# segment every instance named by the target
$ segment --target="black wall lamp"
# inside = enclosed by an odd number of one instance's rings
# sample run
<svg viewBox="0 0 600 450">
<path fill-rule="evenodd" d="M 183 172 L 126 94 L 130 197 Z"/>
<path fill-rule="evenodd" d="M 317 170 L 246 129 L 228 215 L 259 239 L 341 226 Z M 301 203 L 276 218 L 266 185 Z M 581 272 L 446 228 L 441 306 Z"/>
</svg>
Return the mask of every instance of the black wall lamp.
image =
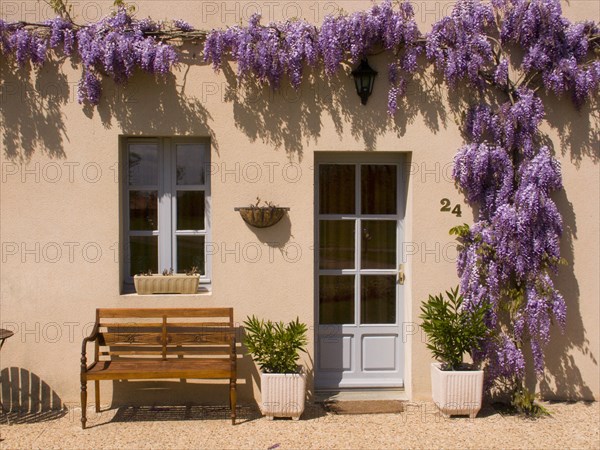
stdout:
<svg viewBox="0 0 600 450">
<path fill-rule="evenodd" d="M 366 105 L 368 98 L 372 94 L 375 78 L 378 72 L 369 66 L 367 59 L 365 57 L 356 69 L 352 71 L 352 75 L 354 78 L 356 90 L 361 99 L 361 104 Z"/>
</svg>

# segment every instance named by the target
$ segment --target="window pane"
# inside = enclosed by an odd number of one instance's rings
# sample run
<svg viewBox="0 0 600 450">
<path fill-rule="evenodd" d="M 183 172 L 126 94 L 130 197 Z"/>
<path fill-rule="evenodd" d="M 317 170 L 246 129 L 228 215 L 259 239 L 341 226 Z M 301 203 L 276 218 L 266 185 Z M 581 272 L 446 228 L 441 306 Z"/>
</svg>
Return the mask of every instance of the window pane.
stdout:
<svg viewBox="0 0 600 450">
<path fill-rule="evenodd" d="M 388 324 L 396 322 L 396 275 L 362 275 L 361 280 L 361 324 Z"/>
<path fill-rule="evenodd" d="M 355 288 L 354 283 L 355 277 L 353 276 L 319 276 L 319 316 L 320 324 L 350 324 L 354 323 L 354 309 L 355 299 L 354 292 Z"/>
<path fill-rule="evenodd" d="M 137 274 L 144 273 L 150 270 L 154 273 L 158 273 L 158 236 L 130 236 L 129 240 L 130 256 L 130 273 L 132 276 Z"/>
<path fill-rule="evenodd" d="M 397 221 L 369 220 L 361 220 L 361 268 L 366 269 L 394 269 L 396 266 L 396 235 Z"/>
<path fill-rule="evenodd" d="M 156 144 L 129 144 L 128 167 L 129 185 L 134 186 L 154 186 L 158 185 L 158 148 Z"/>
<path fill-rule="evenodd" d="M 130 191 L 129 196 L 130 226 L 129 226 L 130 230 L 158 230 L 158 208 L 157 191 Z"/>
<path fill-rule="evenodd" d="M 204 254 L 205 250 L 205 236 L 177 236 L 177 273 L 183 273 L 195 266 L 203 276 L 205 273 L 205 258 Z"/>
<path fill-rule="evenodd" d="M 361 210 L 363 214 L 397 214 L 397 169 L 396 165 L 362 165 L 361 170 Z"/>
<path fill-rule="evenodd" d="M 204 184 L 204 172 L 205 168 L 204 153 L 204 146 L 199 144 L 177 144 L 176 156 L 177 164 L 176 170 L 177 184 L 179 185 Z"/>
<path fill-rule="evenodd" d="M 177 191 L 177 230 L 204 230 L 204 216 L 205 210 L 204 191 Z"/>
<path fill-rule="evenodd" d="M 355 265 L 355 221 L 345 220 L 322 220 L 320 224 L 319 265 L 320 269 L 352 269 Z"/>
<path fill-rule="evenodd" d="M 355 165 L 319 165 L 319 210 L 321 214 L 351 214 L 355 212 Z"/>
</svg>

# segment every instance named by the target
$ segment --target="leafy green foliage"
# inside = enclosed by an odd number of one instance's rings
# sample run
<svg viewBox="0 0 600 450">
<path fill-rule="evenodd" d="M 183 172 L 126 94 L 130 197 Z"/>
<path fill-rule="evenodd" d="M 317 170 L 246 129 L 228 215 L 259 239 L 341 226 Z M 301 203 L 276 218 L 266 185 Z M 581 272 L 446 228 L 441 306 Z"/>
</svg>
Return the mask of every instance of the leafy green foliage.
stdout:
<svg viewBox="0 0 600 450">
<path fill-rule="evenodd" d="M 428 348 L 436 359 L 442 362 L 444 370 L 460 370 L 463 363 L 463 355 L 479 349 L 482 341 L 487 335 L 489 331 L 484 321 L 485 314 L 488 309 L 487 305 L 468 312 L 462 308 L 463 296 L 459 294 L 459 287 L 446 292 L 447 300 L 441 293 L 436 296 L 430 295 L 428 301 L 424 302 L 421 308 L 422 313 L 420 317 L 423 321 L 421 326 L 428 337 Z"/>
<path fill-rule="evenodd" d="M 517 413 L 524 414 L 528 416 L 537 417 L 548 415 L 550 415 L 549 411 L 541 405 L 535 401 L 536 397 L 534 393 L 522 386 L 519 386 L 512 392 L 511 405 Z"/>
<path fill-rule="evenodd" d="M 246 335 L 244 342 L 249 352 L 262 371 L 268 373 L 296 373 L 300 350 L 306 353 L 307 335 L 307 327 L 304 323 L 300 323 L 298 318 L 286 325 L 282 322 L 276 322 L 260 320 L 254 316 L 248 317 L 244 324 Z"/>
</svg>

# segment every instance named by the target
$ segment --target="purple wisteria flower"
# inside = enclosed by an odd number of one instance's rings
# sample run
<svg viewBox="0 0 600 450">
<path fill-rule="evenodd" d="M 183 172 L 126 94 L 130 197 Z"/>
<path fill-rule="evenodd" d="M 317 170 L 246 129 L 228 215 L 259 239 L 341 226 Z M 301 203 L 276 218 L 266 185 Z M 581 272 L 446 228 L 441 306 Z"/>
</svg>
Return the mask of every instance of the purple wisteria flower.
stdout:
<svg viewBox="0 0 600 450">
<path fill-rule="evenodd" d="M 403 3 L 395 7 L 391 0 L 386 0 L 366 11 L 356 12 L 349 15 L 327 15 L 319 29 L 302 20 L 297 20 L 261 25 L 260 15 L 252 15 L 247 26 L 237 26 L 221 30 L 212 30 L 207 37 L 204 46 L 204 61 L 212 63 L 215 70 L 219 70 L 225 58 L 236 60 L 239 77 L 243 80 L 253 76 L 277 89 L 286 75 L 293 87 L 298 88 L 302 81 L 304 66 L 314 66 L 321 60 L 328 76 L 334 75 L 345 62 L 357 63 L 379 45 L 393 52 L 396 57 L 389 67 L 390 87 L 388 105 L 388 110 L 392 115 L 396 110 L 398 97 L 405 94 L 406 74 L 413 74 L 417 69 L 417 56 L 423 49 L 419 43 L 420 33 L 414 19 L 414 13 L 409 3 Z"/>
<path fill-rule="evenodd" d="M 118 82 L 126 82 L 138 68 L 153 74 L 166 75 L 178 60 L 176 50 L 170 45 L 164 43 L 145 33 L 161 30 L 162 25 L 147 19 L 137 20 L 130 15 L 125 8 L 120 8 L 115 13 L 96 22 L 77 28 L 71 22 L 59 17 L 44 22 L 45 32 L 31 29 L 20 23 L 9 24 L 0 20 L 0 50 L 3 55 L 13 54 L 18 65 L 23 66 L 29 61 L 36 65 L 42 65 L 47 57 L 48 49 L 61 49 L 65 55 L 69 56 L 76 52 L 82 61 L 83 71 L 78 90 L 78 98 L 80 102 L 99 103 L 101 91 L 100 77 L 106 74 Z M 186 26 L 185 22 L 180 21 L 177 26 L 183 30 Z"/>
</svg>

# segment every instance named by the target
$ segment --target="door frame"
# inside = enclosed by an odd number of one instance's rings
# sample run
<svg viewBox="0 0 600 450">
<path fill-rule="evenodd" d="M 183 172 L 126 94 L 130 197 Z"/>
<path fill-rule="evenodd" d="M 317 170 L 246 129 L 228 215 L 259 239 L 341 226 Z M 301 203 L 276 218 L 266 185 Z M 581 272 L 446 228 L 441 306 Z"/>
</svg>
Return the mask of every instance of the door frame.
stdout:
<svg viewBox="0 0 600 450">
<path fill-rule="evenodd" d="M 320 164 L 398 164 L 397 186 L 398 197 L 397 259 L 397 265 L 404 264 L 406 269 L 406 260 L 403 250 L 403 245 L 406 233 L 406 214 L 408 198 L 408 182 L 407 163 L 410 159 L 410 153 L 402 152 L 383 152 L 377 153 L 362 151 L 322 151 L 314 153 L 314 218 L 313 222 L 315 242 L 313 279 L 314 283 L 313 303 L 314 313 L 314 352 L 315 388 L 323 390 L 354 388 L 403 388 L 410 375 L 405 372 L 409 366 L 407 359 L 409 347 L 409 343 L 404 335 L 404 320 L 408 311 L 406 286 L 397 285 L 396 297 L 397 305 L 395 329 L 398 333 L 398 348 L 396 349 L 399 367 L 399 378 L 371 383 L 363 381 L 351 382 L 352 387 L 342 381 L 337 387 L 318 383 L 319 377 L 320 346 L 319 341 L 319 257 L 319 168 Z M 354 188 L 360 193 L 360 184 Z M 330 325 L 336 327 L 341 329 L 342 325 Z M 354 325 L 359 327 L 360 323 Z"/>
</svg>

